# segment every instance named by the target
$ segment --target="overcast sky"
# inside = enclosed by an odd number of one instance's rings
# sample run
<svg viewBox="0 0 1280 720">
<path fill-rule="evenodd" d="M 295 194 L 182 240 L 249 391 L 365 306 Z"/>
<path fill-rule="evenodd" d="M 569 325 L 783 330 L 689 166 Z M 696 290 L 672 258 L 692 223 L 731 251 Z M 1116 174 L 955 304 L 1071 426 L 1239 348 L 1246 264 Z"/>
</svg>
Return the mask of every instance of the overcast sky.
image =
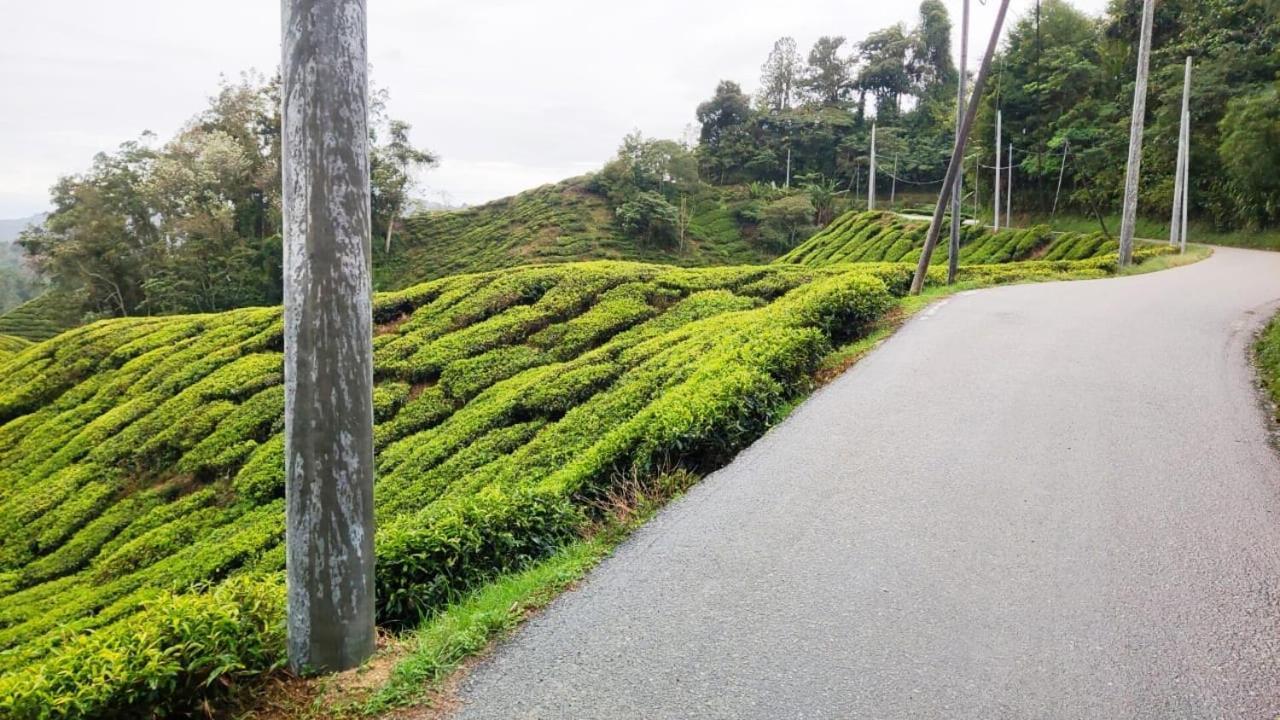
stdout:
<svg viewBox="0 0 1280 720">
<path fill-rule="evenodd" d="M 375 82 L 391 92 L 390 114 L 413 124 L 413 139 L 441 155 L 442 164 L 422 177 L 427 199 L 477 203 L 596 168 L 612 154 L 623 134 L 637 127 L 647 135 L 678 138 L 693 124 L 695 104 L 710 96 L 718 79 L 731 79 L 754 91 L 762 62 L 777 36 L 793 35 L 803 54 L 821 34 L 844 35 L 853 41 L 896 21 L 914 22 L 918 2 L 826 0 L 632 0 L 624 3 L 593 0 L 369 0 L 369 47 Z M 279 3 L 271 0 L 113 0 L 0 0 L 5 27 L 0 53 L 0 218 L 24 216 L 47 209 L 47 190 L 59 175 L 85 170 L 94 154 L 151 130 L 166 139 L 205 104 L 223 73 L 232 76 L 251 68 L 273 73 L 279 62 Z M 974 2 L 969 55 L 974 68 L 994 18 L 996 0 Z M 1032 8 L 1036 0 L 1013 0 L 1010 21 Z M 1101 13 L 1107 0 L 1074 0 L 1084 10 Z M 960 0 L 948 0 L 957 29 L 957 51 Z"/>
</svg>

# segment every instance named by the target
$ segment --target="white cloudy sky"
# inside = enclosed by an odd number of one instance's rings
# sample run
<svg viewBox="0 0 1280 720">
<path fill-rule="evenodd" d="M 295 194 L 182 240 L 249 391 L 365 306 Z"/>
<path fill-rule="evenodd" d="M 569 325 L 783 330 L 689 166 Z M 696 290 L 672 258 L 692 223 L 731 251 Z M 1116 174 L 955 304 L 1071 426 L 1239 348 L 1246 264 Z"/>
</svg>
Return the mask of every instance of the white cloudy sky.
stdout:
<svg viewBox="0 0 1280 720">
<path fill-rule="evenodd" d="M 897 21 L 913 22 L 918 2 L 826 0 L 450 0 L 369 0 L 369 41 L 375 81 L 391 91 L 390 114 L 413 123 L 415 140 L 442 155 L 443 164 L 423 177 L 429 199 L 476 203 L 596 168 L 611 155 L 622 135 L 637 127 L 647 135 L 679 137 L 692 122 L 695 105 L 710 95 L 718 79 L 734 79 L 753 91 L 765 55 L 778 35 L 794 35 L 803 52 L 821 34 L 843 34 L 852 40 Z M 279 61 L 279 3 L 272 0 L 0 0 L 4 29 L 0 55 L 0 218 L 23 216 L 46 209 L 48 188 L 59 175 L 84 170 L 94 154 L 150 130 L 166 138 L 203 106 L 222 73 L 233 76 L 250 67 L 273 72 Z M 978 58 L 995 14 L 996 0 L 974 4 L 969 57 Z M 1013 0 L 1010 20 L 1034 7 L 1035 0 Z M 1084 10 L 1101 13 L 1107 0 L 1074 0 Z M 947 0 L 958 26 L 960 0 Z"/>
</svg>

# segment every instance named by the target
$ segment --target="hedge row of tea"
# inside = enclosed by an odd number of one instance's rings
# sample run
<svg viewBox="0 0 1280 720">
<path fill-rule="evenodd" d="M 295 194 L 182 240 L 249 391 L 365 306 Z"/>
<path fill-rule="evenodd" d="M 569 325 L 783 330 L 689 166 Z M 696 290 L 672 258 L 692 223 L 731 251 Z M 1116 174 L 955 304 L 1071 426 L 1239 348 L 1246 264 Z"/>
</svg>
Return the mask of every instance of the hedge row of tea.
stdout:
<svg viewBox="0 0 1280 720">
<path fill-rule="evenodd" d="M 733 210 L 734 201 L 710 191 L 688 201 L 689 222 L 685 247 L 649 246 L 621 233 L 614 215 L 602 197 L 587 190 L 581 178 L 541 187 L 466 210 L 425 212 L 403 220 L 389 255 L 378 253 L 373 264 L 378 288 L 392 289 L 451 274 L 469 273 L 530 264 L 592 260 L 626 260 L 696 266 L 767 263 L 774 255 L 745 239 Z"/>
<path fill-rule="evenodd" d="M 30 341 L 15 336 L 0 334 L 0 362 L 3 362 L 16 353 L 30 345 Z"/>
<path fill-rule="evenodd" d="M 677 462 L 695 469 L 716 466 L 758 436 L 810 383 L 811 372 L 831 346 L 855 335 L 889 308 L 910 278 L 907 266 L 818 269 L 783 266 L 690 269 L 599 261 L 449 277 L 376 299 L 377 591 L 381 624 L 411 623 L 467 587 L 544 555 L 588 523 L 589 500 L 622 474 Z M 0 717 L 135 716 L 180 711 L 280 662 L 280 578 L 283 565 L 282 329 L 279 309 L 247 309 L 213 315 L 105 320 L 18 351 L 0 369 Z"/>
<path fill-rule="evenodd" d="M 1274 408 L 1276 420 L 1280 422 L 1280 315 L 1276 315 L 1260 335 L 1256 345 L 1257 364 L 1263 385 L 1268 389 L 1275 403 Z"/>
<path fill-rule="evenodd" d="M 842 215 L 821 231 L 779 259 L 780 263 L 816 266 L 839 263 L 866 262 L 918 262 L 929 223 L 886 212 L 855 212 Z M 1070 233 L 1055 235 L 1046 225 L 1023 229 L 1007 229 L 996 232 L 987 227 L 975 224 L 962 226 L 960 265 L 997 264 L 1035 259 L 1052 260 L 1084 260 L 1116 253 L 1118 245 L 1099 234 Z M 934 264 L 946 264 L 950 254 L 949 223 L 942 230 L 942 239 L 932 258 Z"/>
<path fill-rule="evenodd" d="M 0 335 L 7 335 L 31 341 L 39 341 L 49 339 L 79 323 L 80 319 L 76 304 L 72 297 L 60 291 L 51 290 L 0 315 Z"/>
</svg>

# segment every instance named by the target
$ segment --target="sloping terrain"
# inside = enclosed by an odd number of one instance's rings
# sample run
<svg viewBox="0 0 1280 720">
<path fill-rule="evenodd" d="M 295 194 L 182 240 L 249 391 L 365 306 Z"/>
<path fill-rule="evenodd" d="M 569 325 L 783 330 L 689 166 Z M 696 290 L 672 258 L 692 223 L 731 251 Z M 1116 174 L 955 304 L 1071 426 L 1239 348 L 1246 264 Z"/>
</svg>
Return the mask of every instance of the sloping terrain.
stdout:
<svg viewBox="0 0 1280 720">
<path fill-rule="evenodd" d="M 0 363 L 2 363 L 20 351 L 31 345 L 30 341 L 14 336 L 0 334 Z"/>
<path fill-rule="evenodd" d="M 0 315 L 0 335 L 7 335 L 31 341 L 46 340 L 80 323 L 80 315 L 76 308 L 75 299 L 61 291 L 51 290 Z"/>
<path fill-rule="evenodd" d="M 470 585 L 547 552 L 582 527 L 592 498 L 624 474 L 675 466 L 714 467 L 763 432 L 810 383 L 810 373 L 831 346 L 854 336 L 889 307 L 910 276 L 907 266 L 817 269 L 778 266 L 696 269 L 600 262 L 454 276 L 376 298 L 378 611 L 384 625 L 413 621 Z M 283 525 L 281 322 L 279 309 L 247 309 L 213 315 L 109 320 L 82 327 L 22 352 L 21 362 L 0 365 L 0 716 L 42 718 L 49 707 L 74 718 L 183 709 L 223 689 L 223 681 L 271 668 L 281 660 L 278 631 Z"/>
<path fill-rule="evenodd" d="M 485 271 L 527 264 L 606 259 L 629 260 L 691 266 L 756 264 L 769 261 L 775 254 L 747 239 L 733 211 L 736 203 L 729 190 L 711 191 L 690 201 L 685 247 L 649 246 L 622 234 L 604 198 L 587 190 L 583 178 L 575 178 L 468 209 L 420 213 L 403 220 L 390 254 L 377 253 L 374 262 L 375 282 L 380 289 L 394 289 L 452 274 Z"/>
<path fill-rule="evenodd" d="M 906 218 L 887 212 L 854 211 L 842 215 L 821 231 L 780 258 L 776 262 L 817 266 L 845 262 L 918 262 L 929 222 Z M 1116 253 L 1119 245 L 1099 234 L 1053 234 L 1047 226 L 1019 229 L 1006 229 L 996 232 L 982 225 L 964 225 L 961 231 L 960 264 L 996 264 L 1034 259 L 1053 260 L 1082 260 Z M 943 227 L 942 238 L 932 258 L 933 264 L 945 264 L 949 257 L 949 223 Z"/>
</svg>

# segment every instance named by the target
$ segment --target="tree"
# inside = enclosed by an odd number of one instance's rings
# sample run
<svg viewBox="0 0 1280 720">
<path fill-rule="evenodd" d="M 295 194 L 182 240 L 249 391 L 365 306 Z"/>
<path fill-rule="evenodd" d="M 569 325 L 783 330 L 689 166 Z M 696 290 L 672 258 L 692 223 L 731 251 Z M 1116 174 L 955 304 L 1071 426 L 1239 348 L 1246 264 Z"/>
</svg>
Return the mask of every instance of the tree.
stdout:
<svg viewBox="0 0 1280 720">
<path fill-rule="evenodd" d="M 371 170 L 371 203 L 374 227 L 385 227 L 384 252 L 389 253 L 396 218 L 409 201 L 416 183 L 414 174 L 417 169 L 436 166 L 438 158 L 429 151 L 417 148 L 409 140 L 410 124 L 399 120 L 388 120 L 387 125 L 387 141 L 385 145 L 371 144 L 370 160 Z"/>
<path fill-rule="evenodd" d="M 65 290 L 83 290 L 87 312 L 103 315 L 131 315 L 146 302 L 146 283 L 168 250 L 153 220 L 156 214 L 141 191 L 142 179 L 147 176 L 156 155 L 141 142 L 127 142 L 115 153 L 98 153 L 90 170 L 82 175 L 62 177 L 52 188 L 53 209 L 42 226 L 26 229 L 17 240 L 39 273 Z"/>
<path fill-rule="evenodd" d="M 1248 226 L 1257 227 L 1280 220 L 1280 140 L 1280 82 L 1231 100 L 1221 124 L 1222 138 L 1219 151 L 1236 199 L 1236 218 Z"/>
<path fill-rule="evenodd" d="M 861 69 L 858 76 L 858 86 L 862 91 L 871 93 L 875 99 L 877 121 L 890 122 L 900 114 L 900 98 L 911 91 L 912 79 L 907 65 L 913 43 L 900 23 L 872 33 L 858 45 L 858 55 L 861 61 Z"/>
<path fill-rule="evenodd" d="M 280 80 L 247 73 L 234 82 L 223 80 L 208 105 L 157 150 L 150 134 L 96 157 L 90 171 L 61 178 L 52 191 L 53 210 L 41 228 L 25 233 L 20 243 L 40 276 L 83 299 L 82 311 L 90 316 L 210 312 L 251 305 L 279 304 L 282 298 Z M 429 152 L 414 148 L 408 141 L 409 125 L 385 117 L 386 91 L 376 91 L 371 101 L 371 195 L 377 228 L 387 228 L 412 191 L 412 169 L 435 160 Z M 376 129 L 385 128 L 385 144 Z"/>
<path fill-rule="evenodd" d="M 951 56 L 951 36 L 952 26 L 946 6 L 939 0 L 924 0 L 919 7 L 919 23 L 912 34 L 911 62 L 909 71 L 921 97 L 943 94 L 953 101 L 957 75 L 957 71 Z"/>
<path fill-rule="evenodd" d="M 816 41 L 808 56 L 808 64 L 800 80 L 800 86 L 813 101 L 826 106 L 841 106 L 848 102 L 854 84 L 850 60 L 841 56 L 840 51 L 846 40 L 843 36 L 823 36 Z"/>
<path fill-rule="evenodd" d="M 700 142 L 714 146 L 718 144 L 730 128 L 740 127 L 751 119 L 752 113 L 749 96 L 745 94 L 737 83 L 723 79 L 718 83 L 713 97 L 699 105 L 696 110 L 696 116 L 700 126 Z"/>
<path fill-rule="evenodd" d="M 683 190 L 687 190 L 698 182 L 698 170 L 697 159 L 689 149 L 677 141 L 658 139 L 647 139 L 637 130 L 625 136 L 613 160 L 609 161 L 594 179 L 595 189 L 604 194 L 615 208 L 632 199 L 640 192 L 655 192 L 662 196 L 671 196 Z"/>
<path fill-rule="evenodd" d="M 637 237 L 650 244 L 671 244 L 677 237 L 677 229 L 680 218 L 678 209 L 657 193 L 650 191 L 642 191 L 618 207 L 616 213 L 624 232 Z"/>
<path fill-rule="evenodd" d="M 762 234 L 769 243 L 779 250 L 789 249 L 795 246 L 802 235 L 811 230 L 815 209 L 809 198 L 804 195 L 790 195 L 767 204 L 761 212 Z"/>
<path fill-rule="evenodd" d="M 782 37 L 776 41 L 770 54 L 761 69 L 761 89 L 757 96 L 757 103 L 762 110 L 777 113 L 791 109 L 803 69 L 803 61 L 796 49 L 795 39 L 789 37 Z"/>
</svg>

